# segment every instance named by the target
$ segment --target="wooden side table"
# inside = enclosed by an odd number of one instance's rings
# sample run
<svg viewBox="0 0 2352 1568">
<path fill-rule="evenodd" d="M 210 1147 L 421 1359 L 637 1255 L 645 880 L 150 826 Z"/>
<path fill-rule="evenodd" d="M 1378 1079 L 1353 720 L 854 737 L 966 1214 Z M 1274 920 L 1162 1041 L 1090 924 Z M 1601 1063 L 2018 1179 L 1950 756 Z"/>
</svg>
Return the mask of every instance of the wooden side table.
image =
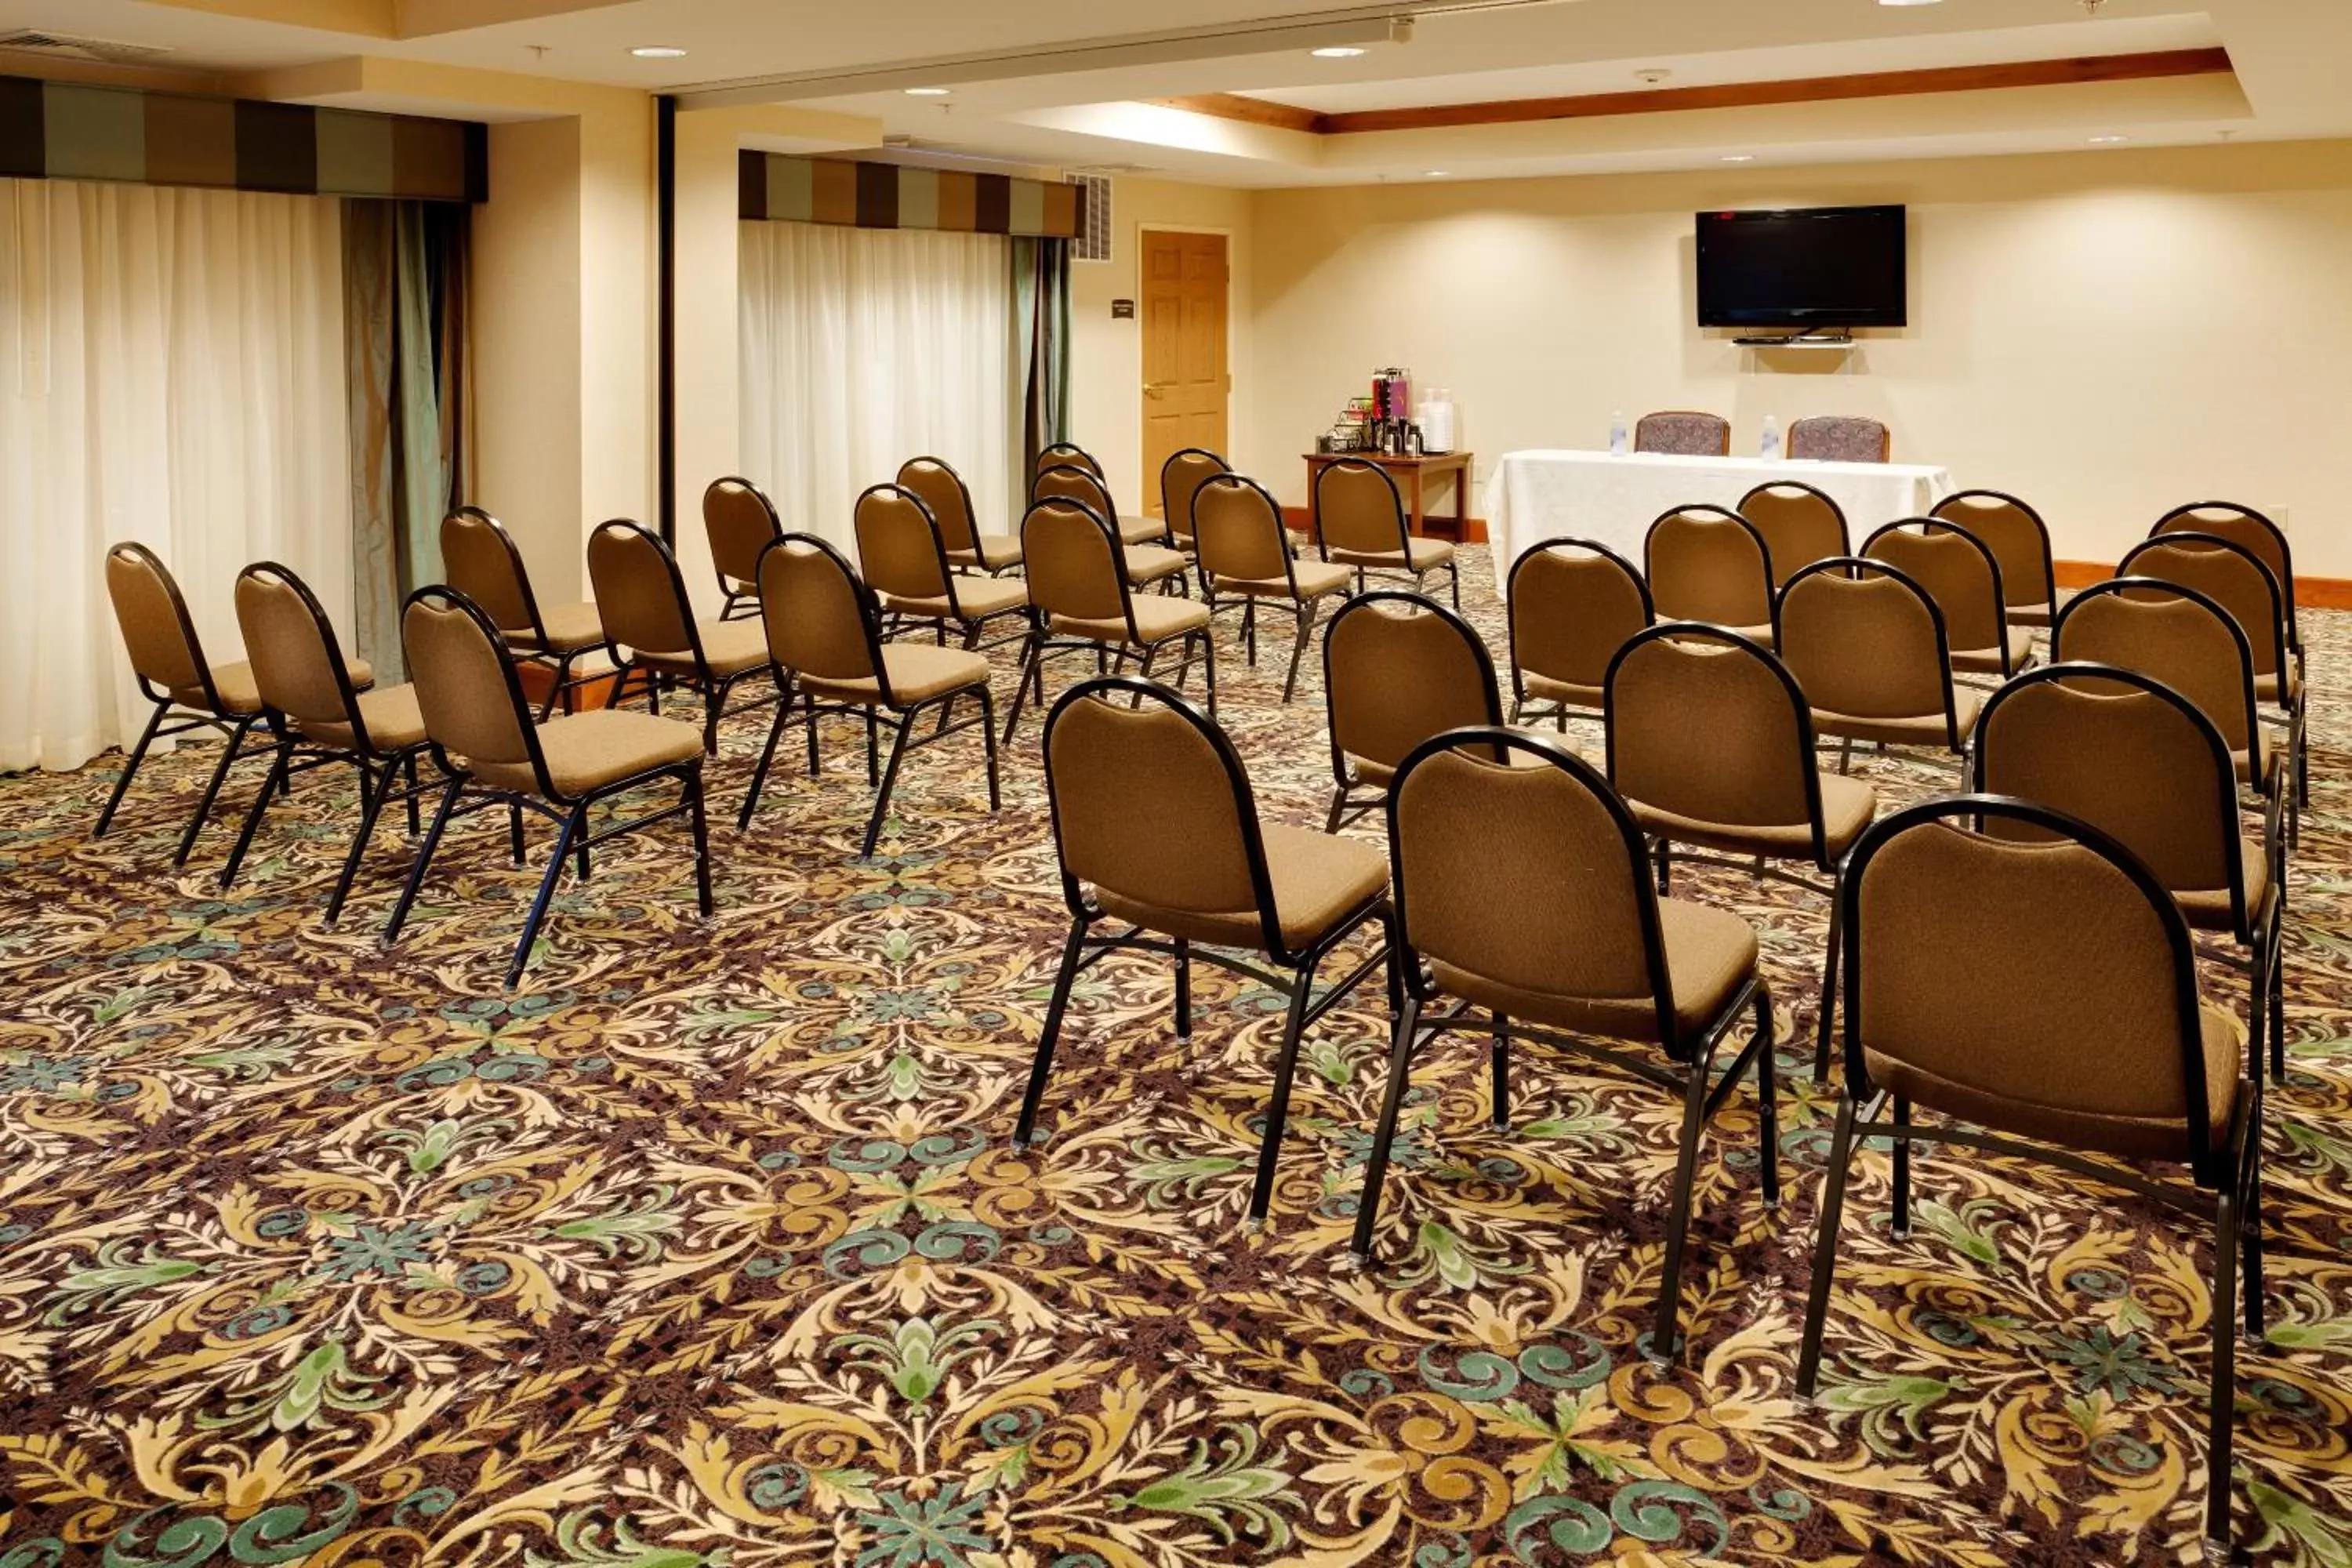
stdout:
<svg viewBox="0 0 2352 1568">
<path fill-rule="evenodd" d="M 1402 456 L 1366 451 L 1306 454 L 1310 538 L 1320 537 L 1319 506 L 1316 495 L 1316 482 L 1324 468 L 1337 462 L 1354 459 L 1371 462 L 1386 469 L 1397 483 L 1407 509 L 1410 532 L 1418 538 L 1432 532 L 1426 511 L 1426 490 L 1429 481 L 1451 477 L 1453 483 L 1453 514 L 1451 519 L 1436 519 L 1436 536 L 1461 542 L 1466 530 L 1467 495 L 1473 474 L 1473 453 L 1462 451 L 1420 456 Z"/>
</svg>

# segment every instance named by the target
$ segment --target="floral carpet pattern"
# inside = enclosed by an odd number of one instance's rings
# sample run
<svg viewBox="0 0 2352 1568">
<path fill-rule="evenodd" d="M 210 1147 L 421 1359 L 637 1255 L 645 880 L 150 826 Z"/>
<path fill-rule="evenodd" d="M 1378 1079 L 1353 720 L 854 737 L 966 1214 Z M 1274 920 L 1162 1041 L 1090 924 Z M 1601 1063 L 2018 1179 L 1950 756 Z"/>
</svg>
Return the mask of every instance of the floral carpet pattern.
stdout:
<svg viewBox="0 0 2352 1568">
<path fill-rule="evenodd" d="M 152 763 L 106 840 L 88 837 L 120 756 L 72 774 L 0 778 L 0 1568 L 446 1564 L 456 1568 L 1160 1568 L 1217 1564 L 2157 1563 L 2200 1560 L 2209 1240 L 2131 1200 L 2018 1161 L 1938 1148 L 1919 1159 L 1915 1234 L 1890 1236 L 1885 1152 L 1859 1159 L 1818 1404 L 1794 1397 L 1794 1360 L 1832 1101 L 1809 1068 L 1822 901 L 1731 873 L 1686 873 L 1679 886 L 1755 921 L 1781 1016 L 1783 1206 L 1760 1202 L 1752 1093 L 1733 1096 L 1702 1155 L 1680 1365 L 1643 1358 L 1679 1107 L 1646 1084 L 1528 1048 L 1506 1131 L 1487 1126 L 1482 1045 L 1454 1036 L 1420 1063 L 1371 1266 L 1345 1247 L 1381 1083 L 1385 1016 L 1374 986 L 1310 1034 L 1269 1224 L 1244 1219 L 1282 999 L 1216 971 L 1196 977 L 1194 1038 L 1174 1038 L 1166 968 L 1122 955 L 1081 980 L 1033 1152 L 1009 1140 L 1064 931 L 1032 720 L 1008 754 L 1005 807 L 989 816 L 976 735 L 914 754 L 876 862 L 854 860 L 867 801 L 858 734 L 829 731 L 824 777 L 780 772 L 750 832 L 731 826 L 765 716 L 732 720 L 711 773 L 719 914 L 697 921 L 682 834 L 666 827 L 603 848 L 590 882 L 566 881 L 523 983 L 499 984 L 539 868 L 509 867 L 496 816 L 455 828 L 402 943 L 376 942 L 408 853 L 396 830 L 380 837 L 339 931 L 320 920 L 354 811 L 351 784 L 314 773 L 269 817 L 236 889 L 212 883 L 258 770 L 242 768 L 185 875 L 168 858 L 211 756 L 201 747 Z M 2313 613 L 2315 799 L 2292 881 L 2288 1080 L 2269 1102 L 2269 1340 L 2239 1359 L 2236 1547 L 2260 1563 L 2352 1564 L 2352 840 L 2344 705 L 2352 621 Z M 1318 679 L 1281 708 L 1276 658 L 1247 671 L 1227 631 L 1225 710 L 1269 816 L 1318 825 L 1330 788 Z M 1874 756 L 1856 763 L 1893 803 L 1945 786 L 1948 764 Z M 1470 552 L 1465 601 L 1499 654 L 1505 638 L 1483 552 Z M 2242 1006 L 2242 980 L 2215 967 L 2207 991 Z"/>
</svg>

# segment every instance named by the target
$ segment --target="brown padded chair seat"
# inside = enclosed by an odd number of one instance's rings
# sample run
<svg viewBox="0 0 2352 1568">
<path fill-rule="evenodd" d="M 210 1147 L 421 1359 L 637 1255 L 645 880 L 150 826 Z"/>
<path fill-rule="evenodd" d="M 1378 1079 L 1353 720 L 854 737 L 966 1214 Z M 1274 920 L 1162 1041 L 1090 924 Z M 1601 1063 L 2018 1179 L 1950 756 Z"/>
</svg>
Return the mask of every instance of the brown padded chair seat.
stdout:
<svg viewBox="0 0 2352 1568">
<path fill-rule="evenodd" d="M 1353 569 L 1336 561 L 1328 563 L 1302 559 L 1294 563 L 1293 570 L 1300 597 L 1316 598 L 1344 588 L 1353 582 Z M 1256 580 L 1217 578 L 1214 584 L 1218 592 L 1281 598 L 1291 597 L 1290 583 L 1281 578 Z"/>
<path fill-rule="evenodd" d="M 2228 888 L 2174 891 L 2174 898 L 2189 923 L 2197 930 L 2230 931 L 2235 929 Z M 2241 856 L 2245 889 L 2245 903 L 2250 911 L 2259 910 L 2268 891 L 2271 868 L 2267 858 L 2255 840 L 2242 839 Z"/>
<path fill-rule="evenodd" d="M 712 672 L 719 677 L 731 676 L 772 662 L 763 625 L 757 618 L 723 621 L 706 619 L 696 622 L 706 660 Z M 652 670 L 692 676 L 696 672 L 691 653 L 682 650 L 667 652 L 635 649 L 638 662 Z"/>
<path fill-rule="evenodd" d="M 1329 552 L 1330 562 L 1353 565 L 1403 567 L 1417 572 L 1431 570 L 1453 559 L 1456 550 L 1452 542 L 1433 538 L 1410 537 L 1406 552 L 1356 552 L 1333 549 Z"/>
<path fill-rule="evenodd" d="M 1987 1123 L 2070 1148 L 2100 1152 L 2128 1159 L 2187 1160 L 2190 1152 L 2184 1124 L 2161 1119 L 2127 1117 L 2023 1103 L 1906 1065 L 1865 1047 L 1868 1074 L 1874 1084 L 1922 1106 L 1969 1121 Z M 2200 1033 L 2207 1089 L 2209 1135 L 2214 1147 L 2227 1147 L 2235 1107 L 2235 1088 L 2246 1057 L 2242 1032 L 2231 1015 L 2210 1004 L 2200 1004 Z M 2104 1069 L 2092 1040 L 2050 1041 L 2053 1050 L 2074 1050 L 2083 1074 L 2095 1076 Z"/>
<path fill-rule="evenodd" d="M 530 650 L 561 653 L 575 652 L 603 645 L 605 639 L 600 616 L 594 604 L 584 602 L 541 612 L 547 634 L 544 643 L 534 632 L 527 629 L 507 629 L 501 633 L 509 647 Z"/>
<path fill-rule="evenodd" d="M 1759 950 L 1755 931 L 1739 916 L 1705 905 L 1661 898 L 1656 907 L 1677 1026 L 1686 1037 L 1705 1031 L 1755 970 Z M 1576 1032 L 1627 1039 L 1657 1039 L 1656 1006 L 1651 996 L 1579 998 L 1529 992 L 1482 979 L 1439 961 L 1431 965 L 1438 984 L 1448 993 L 1510 1017 Z"/>
<path fill-rule="evenodd" d="M 257 684 L 248 661 L 211 665 L 213 682 L 226 713 L 238 715 L 257 713 L 262 706 Z M 373 685 L 373 665 L 363 659 L 345 658 L 345 670 L 354 690 L 362 690 Z M 202 686 L 173 689 L 173 697 L 180 705 L 202 711 L 207 709 Z"/>
<path fill-rule="evenodd" d="M 991 675 L 988 660 L 980 653 L 912 643 L 888 643 L 881 650 L 894 699 L 901 705 L 921 702 L 958 690 L 986 685 Z M 854 702 L 875 703 L 881 700 L 879 682 L 875 679 L 827 679 L 802 673 L 797 679 L 800 689 L 820 698 Z"/>
<path fill-rule="evenodd" d="M 1283 940 L 1295 952 L 1307 947 L 1388 886 L 1389 862 L 1385 849 L 1372 843 L 1286 825 L 1265 824 L 1262 832 L 1266 866 Z M 1204 913 L 1171 910 L 1134 902 L 1097 887 L 1094 898 L 1108 915 L 1150 930 L 1213 945 L 1261 950 L 1264 933 L 1257 910 Z M 1182 845 L 1170 844 L 1170 853 L 1183 853 Z"/>
<path fill-rule="evenodd" d="M 1734 854 L 1811 855 L 1811 834 L 1809 823 L 1757 826 L 1702 822 L 1657 809 L 1631 799 L 1626 802 L 1640 826 L 1649 833 Z M 1864 781 L 1839 773 L 1819 773 L 1825 850 L 1832 858 L 1839 856 L 1871 824 L 1877 806 L 1874 789 Z"/>
<path fill-rule="evenodd" d="M 1532 700 L 1561 702 L 1572 707 L 1598 709 L 1604 707 L 1605 692 L 1601 686 L 1583 686 L 1559 680 L 1530 671 L 1523 671 L 1523 679 L 1528 697 Z"/>
<path fill-rule="evenodd" d="M 1944 713 L 1901 717 L 1856 717 L 1814 708 L 1812 714 L 1816 733 L 1826 737 L 1903 744 L 1948 745 L 1950 736 Z M 1956 685 L 1952 690 L 1954 717 L 1963 742 L 1971 732 L 1988 694 L 1978 689 Z"/>
<path fill-rule="evenodd" d="M 962 576 L 955 584 L 955 599 L 966 618 L 982 618 L 1024 605 L 1027 603 L 1026 584 L 1016 578 Z M 906 597 L 886 594 L 879 595 L 885 609 L 920 617 L 947 617 L 951 614 L 948 596 Z"/>
<path fill-rule="evenodd" d="M 2285 697 L 2281 699 L 2281 673 L 2257 674 L 2255 678 L 2255 692 L 2258 701 L 2275 704 L 2283 700 L 2291 704 L 2299 699 L 2303 684 L 2291 662 L 2284 672 Z"/>
<path fill-rule="evenodd" d="M 372 689 L 358 693 L 357 700 L 372 747 L 381 755 L 422 744 L 428 736 L 414 685 L 404 684 L 391 688 Z M 351 748 L 354 739 L 347 724 L 321 722 L 302 725 L 306 734 L 333 746 Z"/>
<path fill-rule="evenodd" d="M 549 775 L 558 795 L 572 800 L 602 786 L 664 764 L 696 761 L 703 755 L 701 731 L 695 725 L 633 710 L 600 709 L 551 720 L 536 730 Z M 538 784 L 528 763 L 467 764 L 469 771 L 488 786 L 537 795 Z M 759 630 L 759 622 L 745 623 Z"/>
<path fill-rule="evenodd" d="M 2233 750 L 2231 755 L 2239 780 L 2243 783 L 2255 784 L 2267 775 L 2274 746 L 2270 731 L 2257 725 L 2253 731 L 2254 751 L 2251 757 L 2247 750 Z"/>
<path fill-rule="evenodd" d="M 981 565 L 983 554 L 988 563 L 998 567 L 1020 564 L 1024 559 L 1022 542 L 1017 536 L 1003 534 L 976 536 L 977 550 L 949 550 L 948 554 L 951 563 L 961 566 L 972 567 Z"/>
<path fill-rule="evenodd" d="M 1155 595 L 1132 598 L 1130 607 L 1138 635 L 1144 645 L 1150 646 L 1207 626 L 1211 618 L 1209 606 L 1198 600 Z M 1119 619 L 1084 620 L 1056 616 L 1051 618 L 1051 630 L 1056 635 L 1116 644 L 1127 643 L 1129 636 L 1127 622 Z"/>
<path fill-rule="evenodd" d="M 1395 770 L 1391 767 L 1348 753 L 1348 763 L 1360 784 L 1375 786 L 1387 784 L 1393 779 Z M 1513 749 L 1507 754 L 1507 765 L 1514 768 L 1531 769 L 1550 765 L 1545 758 L 1531 752 Z M 1561 745 L 1554 733 L 1514 726 L 1515 732 L 1537 734 L 1549 745 L 1563 749 L 1597 768 L 1601 765 L 1578 748 Z"/>
<path fill-rule="evenodd" d="M 2047 601 L 2031 605 L 2011 605 L 2005 607 L 2004 614 L 2007 619 L 2029 628 L 2048 626 L 2053 615 L 2053 607 Z"/>
<path fill-rule="evenodd" d="M 1995 647 L 1977 649 L 1953 649 L 1949 659 L 1954 669 L 1972 673 L 2003 673 L 2002 651 Z M 2010 670 L 2021 668 L 2031 654 L 2033 633 L 2029 626 L 2011 626 L 2006 630 Z"/>
<path fill-rule="evenodd" d="M 1123 551 L 1129 584 L 1136 585 L 1157 582 L 1182 573 L 1188 569 L 1189 562 L 1180 552 L 1163 546 L 1129 543 Z"/>
<path fill-rule="evenodd" d="M 1169 531 L 1160 518 L 1147 515 L 1120 520 L 1118 525 L 1122 542 L 1130 546 L 1148 543 L 1165 538 Z M 1130 563 L 1136 552 L 1129 550 Z"/>
</svg>

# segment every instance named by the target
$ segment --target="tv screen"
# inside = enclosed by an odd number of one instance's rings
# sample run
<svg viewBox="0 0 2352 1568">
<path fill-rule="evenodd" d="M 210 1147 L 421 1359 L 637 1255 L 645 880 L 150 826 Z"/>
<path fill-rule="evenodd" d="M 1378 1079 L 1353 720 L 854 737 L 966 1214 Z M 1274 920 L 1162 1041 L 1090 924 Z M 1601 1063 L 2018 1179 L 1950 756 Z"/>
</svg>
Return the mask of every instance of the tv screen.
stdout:
<svg viewBox="0 0 2352 1568">
<path fill-rule="evenodd" d="M 1696 275 L 1699 325 L 1703 327 L 1800 329 L 1903 326 L 1906 324 L 1906 210 L 1899 205 L 1706 212 L 1696 215 Z"/>
</svg>

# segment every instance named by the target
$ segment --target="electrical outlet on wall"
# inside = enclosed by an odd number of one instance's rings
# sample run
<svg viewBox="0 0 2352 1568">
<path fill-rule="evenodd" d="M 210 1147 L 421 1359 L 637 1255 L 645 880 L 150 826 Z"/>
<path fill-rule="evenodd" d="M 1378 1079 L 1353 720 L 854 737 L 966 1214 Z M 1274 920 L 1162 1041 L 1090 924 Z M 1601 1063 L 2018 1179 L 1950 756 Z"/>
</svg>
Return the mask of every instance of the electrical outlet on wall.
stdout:
<svg viewBox="0 0 2352 1568">
<path fill-rule="evenodd" d="M 2263 513 L 2277 525 L 2282 531 L 2291 535 L 2292 528 L 2288 508 L 2284 505 L 2272 505 L 2262 508 Z"/>
</svg>

